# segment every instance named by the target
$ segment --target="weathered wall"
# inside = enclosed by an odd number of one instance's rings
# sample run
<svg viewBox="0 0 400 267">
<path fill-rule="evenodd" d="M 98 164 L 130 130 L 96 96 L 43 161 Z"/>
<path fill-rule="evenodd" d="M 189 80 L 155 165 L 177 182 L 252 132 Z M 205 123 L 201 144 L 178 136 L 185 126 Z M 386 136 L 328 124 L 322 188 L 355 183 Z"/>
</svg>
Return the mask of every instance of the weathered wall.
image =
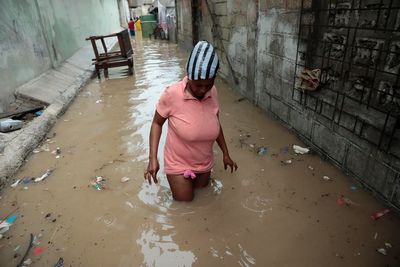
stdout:
<svg viewBox="0 0 400 267">
<path fill-rule="evenodd" d="M 338 32 L 348 38 L 347 44 L 349 48 L 351 42 L 355 42 L 345 55 L 344 67 L 338 71 L 336 65 L 329 66 L 310 55 L 319 53 L 325 41 L 323 27 L 314 27 L 309 35 L 299 40 L 300 19 L 302 0 L 256 0 L 246 1 L 202 0 L 200 6 L 200 39 L 210 40 L 217 47 L 222 62 L 221 75 L 241 93 L 263 109 L 271 113 L 289 128 L 298 134 L 304 141 L 345 171 L 355 177 L 384 200 L 400 209 L 400 131 L 395 127 L 396 115 L 389 117 L 386 128 L 381 126 L 385 123 L 385 117 L 363 101 L 348 101 L 346 88 L 357 79 L 351 80 L 348 75 L 361 72 L 352 70 L 361 60 L 372 59 L 367 65 L 376 62 L 395 61 L 397 55 L 391 53 L 391 47 L 397 48 L 384 40 L 396 40 L 398 34 L 393 34 L 388 39 L 378 31 L 370 31 L 350 29 L 348 33 L 334 24 L 330 32 Z M 330 79 L 318 92 L 303 93 L 295 88 L 298 82 L 295 73 L 299 74 L 300 63 L 312 68 L 330 69 L 324 75 Z M 367 21 L 365 17 L 379 18 L 377 10 L 369 10 L 363 15 L 361 11 L 345 17 L 346 11 L 341 6 L 331 18 L 320 18 L 318 23 L 326 25 L 331 20 L 350 25 L 358 25 L 356 20 Z M 360 39 L 371 38 L 383 46 L 370 53 L 364 48 L 359 49 Z M 400 25 L 400 12 L 392 6 L 388 22 L 379 22 L 383 25 Z M 310 12 L 320 5 L 326 5 L 328 1 L 320 0 L 303 0 L 303 10 L 308 8 Z M 332 57 L 347 45 L 329 44 L 331 48 L 324 51 L 324 57 Z M 191 29 L 189 17 L 190 7 L 184 10 L 186 21 L 178 20 L 178 28 Z M 389 96 L 396 101 L 396 79 L 394 79 Z M 362 8 L 368 8 L 375 3 L 379 8 L 381 0 L 364 2 Z M 181 32 L 179 42 L 185 42 L 184 47 L 191 41 L 189 33 L 184 37 Z M 312 23 L 318 20 L 316 14 L 302 17 Z M 178 13 L 182 12 L 182 6 L 189 1 L 180 0 L 178 4 Z M 369 68 L 369 75 L 380 69 L 379 64 Z M 384 8 L 394 1 L 382 1 Z M 379 135 L 383 131 L 383 140 L 379 142 Z M 382 97 L 382 90 L 379 88 L 377 95 Z M 309 39 L 318 35 L 319 41 Z M 382 80 L 387 76 L 379 74 Z M 356 6 L 360 1 L 354 0 Z M 384 47 L 388 52 L 382 53 Z M 335 84 L 330 89 L 329 84 Z M 333 73 L 337 74 L 333 79 Z"/>
<path fill-rule="evenodd" d="M 50 68 L 59 66 L 64 60 L 71 56 L 81 47 L 88 44 L 84 39 L 88 36 L 98 34 L 106 34 L 120 29 L 118 2 L 123 0 L 87 0 L 83 1 L 77 0 L 66 1 L 58 0 L 34 0 L 30 1 L 16 0 L 1 0 L 0 18 L 0 112 L 4 110 L 13 97 L 14 89 Z"/>
<path fill-rule="evenodd" d="M 178 43 L 183 47 L 186 49 L 190 49 L 191 48 L 193 44 L 192 39 L 193 38 L 192 31 L 192 8 L 191 1 L 185 0 L 181 1 L 177 1 L 177 17 L 178 25 L 177 29 L 178 33 Z"/>
</svg>

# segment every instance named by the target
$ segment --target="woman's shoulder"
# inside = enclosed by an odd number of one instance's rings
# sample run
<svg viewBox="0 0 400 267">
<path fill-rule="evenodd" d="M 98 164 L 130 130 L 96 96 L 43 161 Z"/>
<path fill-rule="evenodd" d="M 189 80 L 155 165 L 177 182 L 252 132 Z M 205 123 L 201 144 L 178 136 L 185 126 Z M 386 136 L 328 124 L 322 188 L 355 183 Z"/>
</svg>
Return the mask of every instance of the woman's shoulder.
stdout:
<svg viewBox="0 0 400 267">
<path fill-rule="evenodd" d="M 183 84 L 182 81 L 180 81 L 178 82 L 173 84 L 166 87 L 165 89 L 165 93 L 169 95 L 171 97 L 178 97 L 182 96 L 182 89 Z"/>
</svg>

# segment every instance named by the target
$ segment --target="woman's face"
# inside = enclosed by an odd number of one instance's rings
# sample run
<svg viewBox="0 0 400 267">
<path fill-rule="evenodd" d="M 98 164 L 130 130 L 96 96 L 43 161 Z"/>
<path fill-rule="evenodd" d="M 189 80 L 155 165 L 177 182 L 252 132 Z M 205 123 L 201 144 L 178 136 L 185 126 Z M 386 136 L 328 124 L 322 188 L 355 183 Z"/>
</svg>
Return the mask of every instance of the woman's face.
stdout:
<svg viewBox="0 0 400 267">
<path fill-rule="evenodd" d="M 200 100 L 203 99 L 203 98 L 207 92 L 211 90 L 214 84 L 214 82 L 215 78 L 208 78 L 210 79 L 198 80 L 188 80 L 188 88 L 193 96 Z"/>
</svg>

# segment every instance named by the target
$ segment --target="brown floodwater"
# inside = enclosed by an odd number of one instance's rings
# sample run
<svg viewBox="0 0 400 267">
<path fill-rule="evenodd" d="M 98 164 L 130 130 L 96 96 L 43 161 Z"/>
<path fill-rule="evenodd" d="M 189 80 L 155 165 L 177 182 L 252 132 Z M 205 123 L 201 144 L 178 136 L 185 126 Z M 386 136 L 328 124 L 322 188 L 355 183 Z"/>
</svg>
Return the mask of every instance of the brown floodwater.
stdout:
<svg viewBox="0 0 400 267">
<path fill-rule="evenodd" d="M 67 266 L 314 266 L 400 266 L 400 218 L 391 212 L 375 222 L 370 215 L 384 207 L 358 184 L 315 154 L 295 155 L 291 148 L 293 144 L 303 145 L 298 138 L 262 111 L 247 101 L 238 101 L 241 97 L 221 80 L 217 81 L 221 109 L 220 116 L 232 158 L 239 164 L 238 172 L 232 174 L 223 170 L 221 153 L 215 145 L 216 162 L 212 175 L 213 180 L 209 187 L 198 191 L 193 202 L 181 203 L 173 201 L 165 175 L 160 170 L 160 185 L 149 185 L 142 179 L 148 156 L 148 136 L 155 105 L 164 88 L 183 77 L 187 54 L 175 45 L 157 41 L 141 41 L 137 39 L 135 44 L 135 76 L 126 76 L 126 69 L 110 69 L 110 79 L 93 80 L 84 88 L 65 114 L 59 120 L 38 153 L 32 153 L 14 179 L 39 177 L 49 169 L 55 170 L 44 182 L 21 184 L 14 188 L 9 187 L 2 191 L 0 219 L 13 211 L 19 217 L 0 241 L 0 266 L 17 266 L 28 245 L 30 233 L 35 235 L 43 250 L 40 255 L 28 254 L 33 266 L 53 266 L 61 256 Z M 89 182 L 98 175 L 105 178 L 106 190 L 96 190 Z M 350 200 L 348 205 L 339 205 L 336 200 L 343 196 Z M 263 146 L 267 148 L 266 155 L 259 155 L 256 150 Z M 387 248 L 387 256 L 377 253 L 377 248 Z M 61 152 L 58 156 L 52 153 L 58 146 Z M 121 183 L 123 177 L 130 178 L 129 182 Z M 324 181 L 323 176 L 331 177 L 331 181 Z M 385 247 L 385 243 L 390 243 L 392 248 Z M 166 127 L 161 140 L 165 140 Z M 159 155 L 162 164 L 162 148 Z M 291 164 L 282 164 L 289 159 Z"/>
</svg>

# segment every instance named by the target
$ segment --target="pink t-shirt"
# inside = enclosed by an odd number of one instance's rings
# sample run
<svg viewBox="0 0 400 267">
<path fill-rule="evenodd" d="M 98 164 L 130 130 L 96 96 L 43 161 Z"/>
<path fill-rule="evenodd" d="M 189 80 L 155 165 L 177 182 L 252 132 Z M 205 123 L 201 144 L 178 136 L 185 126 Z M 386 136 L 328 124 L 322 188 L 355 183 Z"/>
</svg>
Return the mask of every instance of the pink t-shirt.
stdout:
<svg viewBox="0 0 400 267">
<path fill-rule="evenodd" d="M 220 127 L 218 116 L 219 111 L 218 96 L 214 85 L 201 101 L 195 98 L 185 89 L 188 79 L 186 76 L 183 80 L 169 87 L 167 87 L 160 98 L 156 108 L 158 113 L 163 117 L 168 119 L 168 130 L 166 142 L 164 150 L 164 166 L 166 174 L 175 175 L 183 174 L 185 170 L 191 170 L 196 173 L 202 173 L 210 171 L 213 166 L 213 144 L 219 135 Z"/>
</svg>

